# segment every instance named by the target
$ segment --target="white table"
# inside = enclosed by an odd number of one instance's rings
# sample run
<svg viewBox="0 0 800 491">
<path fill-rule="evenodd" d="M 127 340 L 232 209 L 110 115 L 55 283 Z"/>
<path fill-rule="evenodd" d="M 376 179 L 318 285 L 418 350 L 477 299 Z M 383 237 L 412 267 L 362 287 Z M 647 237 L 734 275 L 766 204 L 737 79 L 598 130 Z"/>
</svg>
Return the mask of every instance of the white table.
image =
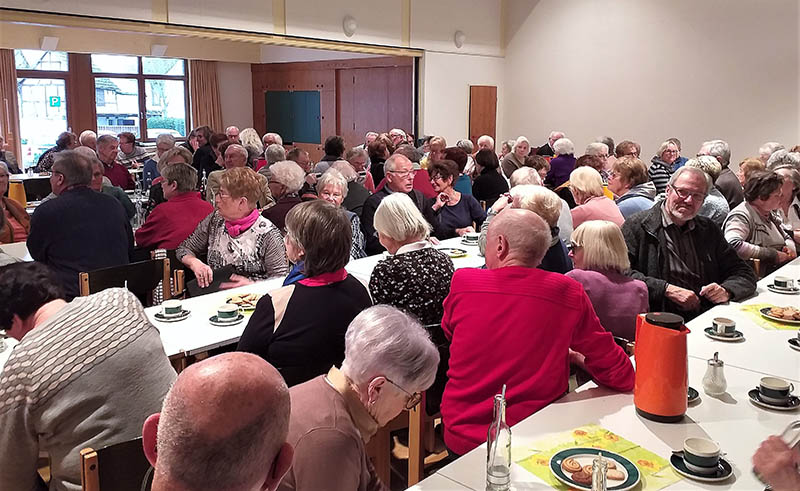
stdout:
<svg viewBox="0 0 800 491">
<path fill-rule="evenodd" d="M 29 262 L 33 261 L 33 259 L 30 255 L 25 242 L 17 242 L 19 243 L 4 244 L 0 245 L 0 250 L 9 255 L 16 258 Z"/>
</svg>

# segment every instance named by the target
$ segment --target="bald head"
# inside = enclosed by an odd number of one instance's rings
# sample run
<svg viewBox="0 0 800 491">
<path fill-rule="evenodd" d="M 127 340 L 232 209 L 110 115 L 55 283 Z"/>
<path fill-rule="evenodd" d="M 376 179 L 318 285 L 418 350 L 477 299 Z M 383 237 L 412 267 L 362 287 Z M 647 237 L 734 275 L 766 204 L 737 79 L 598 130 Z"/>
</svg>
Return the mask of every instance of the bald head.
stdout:
<svg viewBox="0 0 800 491">
<path fill-rule="evenodd" d="M 156 469 L 153 490 L 168 489 L 210 489 L 245 490 L 261 489 L 282 468 L 278 465 L 287 439 L 290 405 L 288 389 L 279 372 L 260 357 L 246 353 L 237 352 L 219 355 L 190 366 L 182 372 L 166 397 L 161 414 L 152 416 L 145 424 L 143 432 L 145 452 Z M 156 440 L 158 453 L 153 452 L 153 460 L 148 450 L 151 440 Z M 152 419 L 155 419 L 157 437 L 152 434 Z M 275 482 L 276 486 L 286 469 L 282 469 Z"/>
<path fill-rule="evenodd" d="M 537 267 L 541 262 L 550 245 L 551 237 L 550 229 L 546 222 L 534 212 L 524 209 L 510 209 L 505 209 L 492 220 L 488 228 L 485 254 L 486 264 L 489 269 L 495 269 L 508 266 L 521 266 L 533 268 Z"/>
</svg>

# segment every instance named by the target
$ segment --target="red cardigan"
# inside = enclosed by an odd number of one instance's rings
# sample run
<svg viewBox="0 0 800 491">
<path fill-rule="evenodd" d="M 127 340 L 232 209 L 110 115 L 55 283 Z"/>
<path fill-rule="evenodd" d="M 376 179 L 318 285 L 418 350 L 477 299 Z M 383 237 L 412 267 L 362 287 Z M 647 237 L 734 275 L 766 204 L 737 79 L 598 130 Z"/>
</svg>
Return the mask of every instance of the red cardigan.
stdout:
<svg viewBox="0 0 800 491">
<path fill-rule="evenodd" d="M 631 391 L 634 385 L 634 367 L 622 349 L 616 345 L 611 334 L 603 329 L 584 290 L 579 283 L 562 275 L 538 269 L 513 266 L 491 270 L 461 269 L 454 273 L 449 296 L 445 300 L 442 327 L 447 338 L 451 340 L 448 379 L 441 405 L 446 446 L 459 454 L 466 453 L 486 441 L 488 427 L 492 419 L 493 397 L 507 384 L 507 423 L 513 425 L 547 405 L 564 394 L 568 387 L 569 367 L 568 354 L 570 348 L 585 355 L 586 368 L 597 382 L 619 391 Z"/>
<path fill-rule="evenodd" d="M 123 165 L 116 161 L 109 167 L 107 164 L 104 164 L 104 174 L 111 181 L 112 185 L 120 187 L 127 190 L 134 188 L 135 184 L 133 177 L 128 170 Z"/>
<path fill-rule="evenodd" d="M 136 242 L 138 247 L 153 248 L 176 249 L 196 228 L 199 223 L 214 210 L 213 205 L 201 199 L 199 192 L 190 191 L 173 197 L 155 207 L 143 225 L 135 233 Z"/>
</svg>

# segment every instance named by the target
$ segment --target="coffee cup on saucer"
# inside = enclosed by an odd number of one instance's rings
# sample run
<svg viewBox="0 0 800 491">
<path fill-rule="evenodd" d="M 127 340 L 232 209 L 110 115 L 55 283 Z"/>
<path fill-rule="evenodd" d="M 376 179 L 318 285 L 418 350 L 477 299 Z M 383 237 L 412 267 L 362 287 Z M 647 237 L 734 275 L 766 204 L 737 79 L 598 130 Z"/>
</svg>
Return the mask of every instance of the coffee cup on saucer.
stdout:
<svg viewBox="0 0 800 491">
<path fill-rule="evenodd" d="M 683 447 L 683 458 L 687 468 L 691 471 L 697 474 L 715 474 L 718 470 L 721 451 L 719 444 L 709 439 L 697 437 L 692 437 L 684 440 Z"/>
<path fill-rule="evenodd" d="M 760 383 L 758 387 L 758 392 L 759 398 L 768 403 L 782 405 L 786 405 L 788 402 L 794 389 L 794 385 L 783 379 L 776 377 L 764 377 L 760 379 Z"/>
<path fill-rule="evenodd" d="M 476 232 L 467 232 L 462 237 L 463 242 L 476 243 L 479 241 L 480 233 Z"/>
<path fill-rule="evenodd" d="M 161 314 L 167 318 L 172 317 L 176 317 L 182 315 L 183 311 L 182 304 L 180 300 L 170 299 L 172 300 L 166 300 L 161 304 L 162 310 Z"/>
<path fill-rule="evenodd" d="M 793 290 L 795 287 L 795 283 L 794 279 L 788 277 L 782 276 L 776 276 L 773 281 L 774 288 L 782 290 Z"/>
<path fill-rule="evenodd" d="M 717 317 L 712 320 L 713 327 L 716 334 L 724 336 L 733 336 L 736 331 L 736 322 L 728 318 L 721 317 Z"/>
<path fill-rule="evenodd" d="M 217 321 L 222 323 L 227 322 L 233 322 L 238 320 L 239 312 L 239 306 L 232 304 L 225 304 L 217 308 Z"/>
</svg>

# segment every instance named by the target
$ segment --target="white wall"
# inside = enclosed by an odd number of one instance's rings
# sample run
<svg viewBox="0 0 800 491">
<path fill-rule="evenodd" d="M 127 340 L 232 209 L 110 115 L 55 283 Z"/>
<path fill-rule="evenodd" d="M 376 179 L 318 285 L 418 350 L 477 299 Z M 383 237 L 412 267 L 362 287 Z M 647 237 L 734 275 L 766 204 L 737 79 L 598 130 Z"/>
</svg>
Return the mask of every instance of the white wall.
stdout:
<svg viewBox="0 0 800 491">
<path fill-rule="evenodd" d="M 469 85 L 493 85 L 498 87 L 497 135 L 501 138 L 504 133 L 503 103 L 505 98 L 503 59 L 498 57 L 426 52 L 421 64 L 420 113 L 420 135 L 433 134 L 446 137 L 448 145 L 454 145 L 457 140 L 468 138 L 469 124 Z"/>
<path fill-rule="evenodd" d="M 642 157 L 649 160 L 662 140 L 674 136 L 682 139 L 685 155 L 694 155 L 703 139 L 722 138 L 731 144 L 733 162 L 757 153 L 760 143 L 774 139 L 791 146 L 798 142 L 798 0 L 773 0 L 768 3 L 743 0 L 608 0 L 601 2 L 593 0 L 508 0 L 506 21 L 505 102 L 504 127 L 509 138 L 524 134 L 535 144 L 543 144 L 550 129 L 564 130 L 581 153 L 592 137 L 606 133 L 616 140 L 635 139 L 643 145 Z"/>
<path fill-rule="evenodd" d="M 501 0 L 486 0 L 466 2 L 462 0 L 411 0 L 411 26 L 410 41 L 411 47 L 434 51 L 468 54 L 477 54 L 502 56 L 501 35 Z M 454 34 L 460 30 L 465 34 L 466 40 L 461 48 L 455 47 Z"/>
<path fill-rule="evenodd" d="M 313 61 L 334 60 L 360 58 L 366 58 L 374 56 L 360 53 L 326 50 L 298 48 L 285 46 L 269 45 L 261 45 L 261 63 L 268 63 L 299 62 Z"/>
<path fill-rule="evenodd" d="M 251 65 L 247 63 L 240 63 L 218 62 L 217 67 L 217 76 L 219 88 L 223 123 L 224 127 L 234 125 L 242 129 L 253 126 L 253 112 L 252 79 Z"/>
</svg>

